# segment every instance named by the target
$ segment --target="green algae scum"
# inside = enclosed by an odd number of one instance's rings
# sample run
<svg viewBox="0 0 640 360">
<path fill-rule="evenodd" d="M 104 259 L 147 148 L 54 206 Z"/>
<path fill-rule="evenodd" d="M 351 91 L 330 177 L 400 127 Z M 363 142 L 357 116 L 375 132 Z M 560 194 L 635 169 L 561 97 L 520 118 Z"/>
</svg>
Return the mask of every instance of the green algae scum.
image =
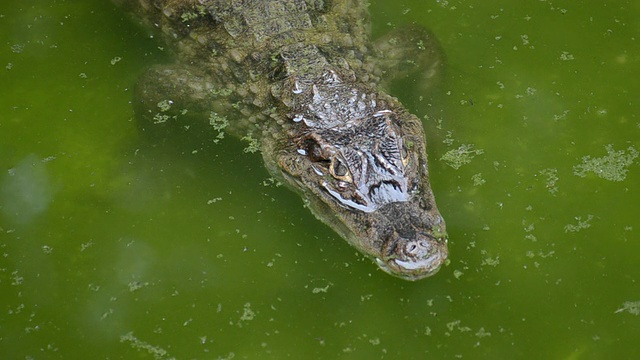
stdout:
<svg viewBox="0 0 640 360">
<path fill-rule="evenodd" d="M 446 60 L 440 83 L 426 93 L 416 92 L 411 78 L 390 89 L 425 126 L 431 184 L 447 226 L 450 260 L 436 276 L 410 283 L 384 274 L 305 209 L 303 201 L 268 175 L 253 138 L 242 140 L 226 135 L 227 114 L 211 114 L 211 133 L 195 138 L 182 134 L 158 140 L 140 129 L 132 107 L 134 83 L 150 64 L 169 63 L 173 57 L 160 41 L 134 24 L 109 1 L 8 1 L 0 5 L 0 359 L 111 359 L 501 359 L 632 359 L 640 357 L 636 339 L 640 329 L 639 156 L 640 134 L 638 22 L 640 7 L 632 1 L 617 1 L 595 4 L 559 1 L 370 1 L 374 38 L 409 23 L 425 26 L 438 38 Z"/>
</svg>

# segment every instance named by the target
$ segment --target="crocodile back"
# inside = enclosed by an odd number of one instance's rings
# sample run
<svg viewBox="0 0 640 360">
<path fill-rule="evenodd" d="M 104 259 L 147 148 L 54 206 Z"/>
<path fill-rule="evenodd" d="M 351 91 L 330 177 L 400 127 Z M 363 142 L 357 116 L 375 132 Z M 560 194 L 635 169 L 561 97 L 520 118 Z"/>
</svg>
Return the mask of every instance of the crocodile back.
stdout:
<svg viewBox="0 0 640 360">
<path fill-rule="evenodd" d="M 204 43 L 213 41 L 226 47 L 257 50 L 276 51 L 283 46 L 301 42 L 314 45 L 356 49 L 364 47 L 368 38 L 368 2 L 363 0 L 177 0 L 112 0 L 118 4 L 129 9 L 152 28 L 158 28 L 171 42 L 180 41 L 188 38 Z"/>
<path fill-rule="evenodd" d="M 313 30 L 312 16 L 316 17 L 323 10 L 323 1 L 317 1 L 291 0 L 244 0 L 232 2 L 221 0 L 203 0 L 202 4 L 215 19 L 223 25 L 225 29 L 232 37 L 244 40 L 248 43 L 253 43 L 257 45 L 263 44 L 267 41 L 274 42 L 286 42 L 286 39 L 294 37 L 295 32 Z"/>
</svg>

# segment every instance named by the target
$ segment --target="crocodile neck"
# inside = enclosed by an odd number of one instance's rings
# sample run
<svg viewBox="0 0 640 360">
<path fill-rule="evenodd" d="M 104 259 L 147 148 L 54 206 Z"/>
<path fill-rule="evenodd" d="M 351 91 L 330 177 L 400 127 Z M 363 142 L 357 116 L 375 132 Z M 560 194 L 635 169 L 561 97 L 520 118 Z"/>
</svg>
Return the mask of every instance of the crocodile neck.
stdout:
<svg viewBox="0 0 640 360">
<path fill-rule="evenodd" d="M 200 0 L 215 21 L 222 25 L 227 36 L 226 40 L 216 42 L 223 45 L 228 59 L 234 59 L 242 68 L 234 72 L 236 80 L 243 81 L 255 79 L 263 83 L 258 87 L 263 89 L 270 88 L 269 94 L 282 101 L 288 106 L 287 93 L 280 90 L 292 84 L 294 94 L 304 90 L 299 87 L 307 87 L 324 81 L 328 71 L 334 74 L 340 73 L 341 81 L 355 81 L 356 76 L 348 59 L 363 58 L 366 51 L 363 40 L 349 33 L 349 28 L 339 28 L 340 17 L 334 14 L 324 16 L 331 7 L 322 0 L 241 0 L 237 1 L 217 0 Z M 344 0 L 343 5 L 332 4 L 337 12 L 345 12 L 349 2 Z M 264 74 L 262 79 L 258 79 L 258 73 Z"/>
</svg>

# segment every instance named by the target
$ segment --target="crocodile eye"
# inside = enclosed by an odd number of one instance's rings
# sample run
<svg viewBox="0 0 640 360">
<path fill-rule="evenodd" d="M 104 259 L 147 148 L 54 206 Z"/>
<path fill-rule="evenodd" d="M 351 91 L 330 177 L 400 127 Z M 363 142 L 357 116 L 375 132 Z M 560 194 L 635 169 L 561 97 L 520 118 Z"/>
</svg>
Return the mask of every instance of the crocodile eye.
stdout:
<svg viewBox="0 0 640 360">
<path fill-rule="evenodd" d="M 347 173 L 347 169 L 345 165 L 339 160 L 335 160 L 333 166 L 333 174 L 334 172 L 335 176 L 340 177 L 345 176 Z"/>
<path fill-rule="evenodd" d="M 338 158 L 334 157 L 331 164 L 330 168 L 330 172 L 334 178 L 343 181 L 351 183 L 352 181 L 352 177 L 346 165 Z"/>
<path fill-rule="evenodd" d="M 321 146 L 313 139 L 309 138 L 304 141 L 304 145 L 303 147 L 310 160 L 313 162 L 325 162 L 329 160 L 323 155 Z"/>
</svg>

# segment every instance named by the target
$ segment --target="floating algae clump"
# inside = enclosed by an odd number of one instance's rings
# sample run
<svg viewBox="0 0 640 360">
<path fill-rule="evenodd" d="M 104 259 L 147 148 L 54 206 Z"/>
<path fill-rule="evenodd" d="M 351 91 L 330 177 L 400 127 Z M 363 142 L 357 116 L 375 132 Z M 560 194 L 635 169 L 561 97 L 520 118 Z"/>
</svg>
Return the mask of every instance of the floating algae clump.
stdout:
<svg viewBox="0 0 640 360">
<path fill-rule="evenodd" d="M 485 152 L 481 149 L 474 149 L 474 146 L 470 144 L 463 144 L 457 148 L 450 150 L 443 155 L 440 159 L 456 170 L 460 168 L 462 165 L 470 163 L 473 158 L 477 155 L 481 155 Z"/>
<path fill-rule="evenodd" d="M 591 156 L 584 156 L 582 159 L 582 163 L 573 167 L 574 174 L 581 177 L 586 177 L 587 173 L 592 172 L 597 176 L 606 180 L 615 181 L 623 181 L 626 177 L 628 168 L 638 156 L 638 152 L 634 147 L 630 147 L 626 150 L 615 151 L 612 145 L 610 144 L 605 147 L 608 155 L 598 158 L 591 158 Z"/>
<path fill-rule="evenodd" d="M 616 313 L 625 312 L 625 311 L 637 316 L 638 315 L 640 315 L 640 301 L 633 302 L 629 301 L 626 301 L 621 308 L 617 309 L 614 313 Z"/>
</svg>

